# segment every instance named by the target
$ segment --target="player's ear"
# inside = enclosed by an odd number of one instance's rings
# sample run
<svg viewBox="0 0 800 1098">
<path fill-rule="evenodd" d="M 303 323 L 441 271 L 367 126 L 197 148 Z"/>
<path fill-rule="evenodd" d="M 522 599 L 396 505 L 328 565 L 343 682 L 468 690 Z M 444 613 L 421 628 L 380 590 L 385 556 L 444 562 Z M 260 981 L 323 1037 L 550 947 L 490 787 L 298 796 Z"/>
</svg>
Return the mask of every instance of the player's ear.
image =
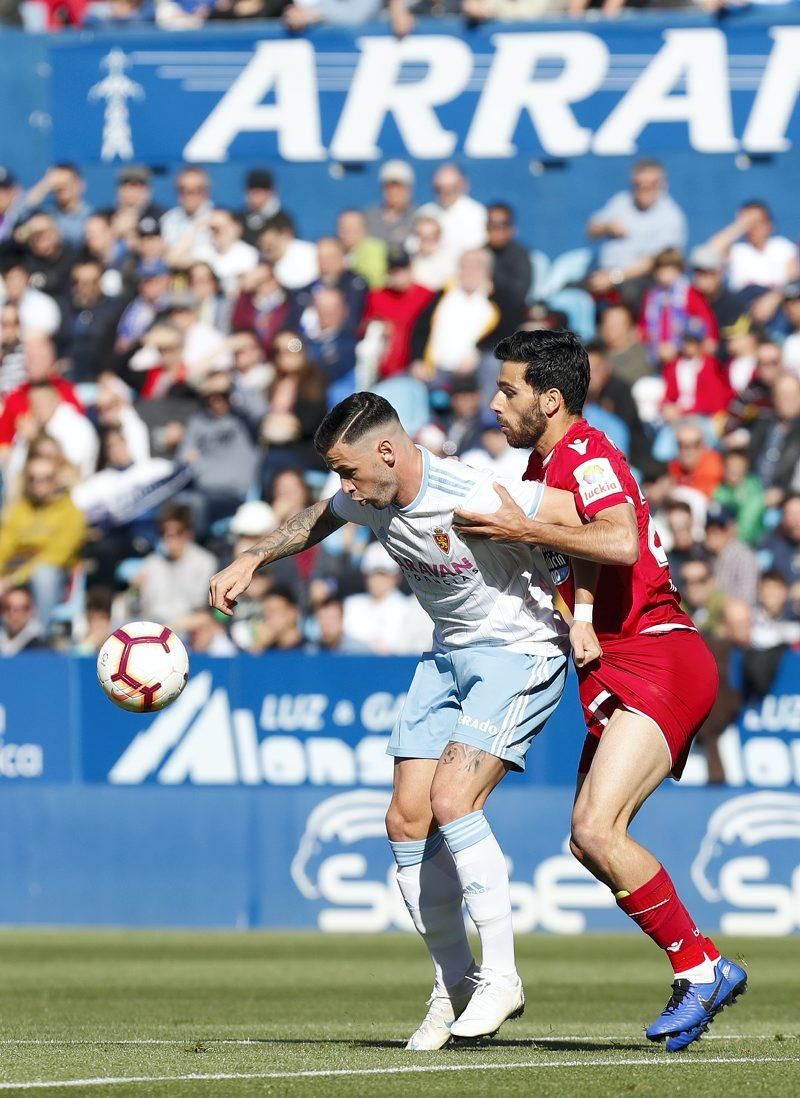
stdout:
<svg viewBox="0 0 800 1098">
<path fill-rule="evenodd" d="M 551 416 L 555 415 L 561 407 L 563 400 L 561 392 L 555 388 L 550 388 L 543 393 L 541 397 L 541 404 L 542 410 L 546 415 Z"/>
<path fill-rule="evenodd" d="M 377 448 L 379 459 L 389 466 L 395 465 L 395 450 L 390 440 L 385 439 L 380 441 Z"/>
</svg>

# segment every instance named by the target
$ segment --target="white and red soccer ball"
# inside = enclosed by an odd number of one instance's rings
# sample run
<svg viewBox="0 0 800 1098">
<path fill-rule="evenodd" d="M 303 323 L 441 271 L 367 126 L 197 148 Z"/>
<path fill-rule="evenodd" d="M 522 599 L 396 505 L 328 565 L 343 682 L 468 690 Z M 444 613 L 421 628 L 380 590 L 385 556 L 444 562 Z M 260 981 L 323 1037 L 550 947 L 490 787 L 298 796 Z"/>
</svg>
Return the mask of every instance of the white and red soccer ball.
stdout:
<svg viewBox="0 0 800 1098">
<path fill-rule="evenodd" d="M 181 640 L 170 628 L 153 622 L 137 621 L 123 626 L 110 635 L 99 651 L 97 663 L 98 680 L 107 697 L 118 706 L 131 712 L 149 712 L 163 709 L 176 699 L 182 691 L 188 679 L 189 663 L 187 652 Z"/>
</svg>

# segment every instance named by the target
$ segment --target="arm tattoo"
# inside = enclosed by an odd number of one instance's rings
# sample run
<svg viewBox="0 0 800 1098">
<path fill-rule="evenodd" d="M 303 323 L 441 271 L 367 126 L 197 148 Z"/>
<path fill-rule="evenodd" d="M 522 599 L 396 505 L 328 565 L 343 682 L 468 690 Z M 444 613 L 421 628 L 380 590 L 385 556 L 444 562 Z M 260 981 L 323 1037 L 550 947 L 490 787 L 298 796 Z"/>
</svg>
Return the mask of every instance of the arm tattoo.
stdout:
<svg viewBox="0 0 800 1098">
<path fill-rule="evenodd" d="M 441 764 L 446 765 L 456 764 L 459 769 L 467 773 L 477 773 L 481 767 L 486 754 L 483 750 L 459 743 L 450 742 L 441 757 Z"/>
<path fill-rule="evenodd" d="M 317 544 L 345 523 L 330 507 L 330 500 L 322 500 L 289 519 L 274 532 L 263 539 L 244 554 L 258 558 L 260 567 L 287 556 L 295 554 Z"/>
</svg>

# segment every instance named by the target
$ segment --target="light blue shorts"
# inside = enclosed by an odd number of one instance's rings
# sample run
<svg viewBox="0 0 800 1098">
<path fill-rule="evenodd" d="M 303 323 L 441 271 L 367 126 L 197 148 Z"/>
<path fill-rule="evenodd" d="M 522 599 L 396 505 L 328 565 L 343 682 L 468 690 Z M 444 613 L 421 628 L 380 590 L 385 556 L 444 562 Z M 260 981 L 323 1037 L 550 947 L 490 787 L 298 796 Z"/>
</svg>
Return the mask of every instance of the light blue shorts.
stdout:
<svg viewBox="0 0 800 1098">
<path fill-rule="evenodd" d="M 480 749 L 509 762 L 514 769 L 524 771 L 526 754 L 531 743 L 557 707 L 563 692 L 567 674 L 567 656 L 534 656 L 498 647 L 473 647 L 445 653 L 435 652 L 423 654 L 387 747 L 388 754 L 402 758 L 440 758 L 448 742 L 455 741 Z"/>
</svg>

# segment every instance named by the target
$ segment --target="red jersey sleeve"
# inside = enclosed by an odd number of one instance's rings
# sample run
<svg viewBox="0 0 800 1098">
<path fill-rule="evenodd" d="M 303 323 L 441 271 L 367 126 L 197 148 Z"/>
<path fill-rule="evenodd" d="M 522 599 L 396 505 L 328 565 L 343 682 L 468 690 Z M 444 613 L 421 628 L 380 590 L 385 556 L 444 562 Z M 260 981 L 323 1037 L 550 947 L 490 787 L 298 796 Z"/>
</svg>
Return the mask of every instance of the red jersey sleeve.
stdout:
<svg viewBox="0 0 800 1098">
<path fill-rule="evenodd" d="M 560 456 L 563 463 L 559 479 L 562 485 L 573 492 L 578 513 L 584 521 L 589 521 L 604 509 L 633 501 L 625 488 L 609 443 L 602 447 L 594 437 L 586 440 L 577 439 L 563 450 Z"/>
</svg>

